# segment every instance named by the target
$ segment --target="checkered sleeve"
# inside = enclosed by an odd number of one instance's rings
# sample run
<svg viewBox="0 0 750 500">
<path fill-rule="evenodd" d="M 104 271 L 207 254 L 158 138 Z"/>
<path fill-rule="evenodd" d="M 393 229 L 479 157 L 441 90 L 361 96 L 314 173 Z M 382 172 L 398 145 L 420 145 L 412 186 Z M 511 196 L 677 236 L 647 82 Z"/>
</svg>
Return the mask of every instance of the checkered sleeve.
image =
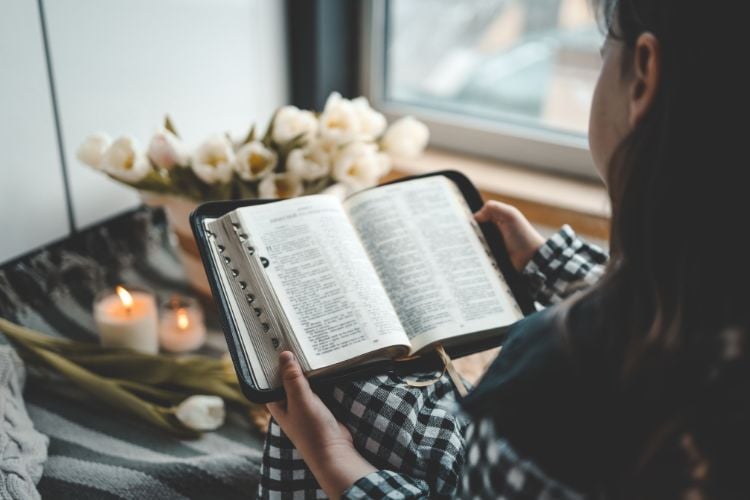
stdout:
<svg viewBox="0 0 750 500">
<path fill-rule="evenodd" d="M 362 499 L 400 499 L 407 500 L 428 498 L 429 489 L 424 481 L 416 480 L 403 474 L 385 470 L 381 470 L 372 473 L 359 479 L 354 485 L 342 494 L 343 499 L 361 500 Z"/>
<path fill-rule="evenodd" d="M 545 306 L 559 302 L 576 291 L 594 284 L 603 274 L 608 257 L 607 253 L 596 245 L 590 244 L 577 237 L 574 231 L 568 225 L 564 225 L 560 230 L 546 241 L 535 254 L 522 272 L 527 278 L 532 296 L 535 300 Z"/>
<path fill-rule="evenodd" d="M 582 498 L 571 489 L 549 477 L 532 463 L 519 457 L 505 440 L 497 436 L 492 419 L 485 419 L 469 424 L 469 418 L 457 407 L 455 390 L 447 377 L 443 376 L 435 384 L 425 387 L 410 387 L 401 376 L 391 374 L 337 386 L 321 396 L 336 416 L 351 431 L 355 446 L 364 457 L 379 470 L 363 477 L 342 494 L 342 498 L 354 499 L 495 498 L 521 499 L 574 500 Z M 263 499 L 310 499 L 327 498 L 313 475 L 291 442 L 273 420 L 266 438 L 258 496 Z M 432 378 L 434 373 L 415 378 Z"/>
<path fill-rule="evenodd" d="M 463 435 L 468 421 L 455 411 L 456 393 L 449 378 L 445 374 L 434 384 L 423 387 L 408 385 L 403 377 L 392 373 L 365 380 L 348 382 L 318 393 L 334 414 L 351 432 L 355 446 L 362 456 L 382 472 L 374 476 L 369 476 L 347 493 L 352 498 L 367 498 L 368 492 L 378 491 L 377 497 L 383 497 L 383 491 L 392 491 L 393 498 L 454 498 L 458 488 L 465 455 Z M 314 477 L 291 442 L 276 423 L 272 421 L 266 438 L 258 497 L 273 499 L 309 499 L 326 497 Z M 436 373 L 408 377 L 414 379 L 434 379 Z"/>
<path fill-rule="evenodd" d="M 457 496 L 464 498 L 480 499 L 485 498 L 565 500 L 583 500 L 582 495 L 550 477 L 530 461 L 520 458 L 506 440 L 497 436 L 492 419 L 486 418 L 468 426 L 465 437 L 466 459 Z M 417 480 L 404 474 L 386 470 L 379 470 L 361 478 L 343 494 L 342 499 L 369 499 L 394 498 L 411 500 L 429 498 L 429 489 L 423 481 Z"/>
</svg>

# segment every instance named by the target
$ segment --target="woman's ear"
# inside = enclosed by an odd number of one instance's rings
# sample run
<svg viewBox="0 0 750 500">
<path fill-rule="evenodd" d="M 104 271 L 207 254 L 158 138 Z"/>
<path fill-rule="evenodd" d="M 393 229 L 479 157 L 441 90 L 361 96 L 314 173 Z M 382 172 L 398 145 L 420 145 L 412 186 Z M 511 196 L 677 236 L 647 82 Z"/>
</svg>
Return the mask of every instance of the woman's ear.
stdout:
<svg viewBox="0 0 750 500">
<path fill-rule="evenodd" d="M 629 123 L 631 127 L 637 125 L 645 116 L 655 100 L 660 83 L 661 69 L 661 56 L 659 40 L 651 33 L 645 32 L 639 36 L 634 47 L 633 68 L 632 67 L 634 77 L 631 84 L 629 110 Z"/>
</svg>

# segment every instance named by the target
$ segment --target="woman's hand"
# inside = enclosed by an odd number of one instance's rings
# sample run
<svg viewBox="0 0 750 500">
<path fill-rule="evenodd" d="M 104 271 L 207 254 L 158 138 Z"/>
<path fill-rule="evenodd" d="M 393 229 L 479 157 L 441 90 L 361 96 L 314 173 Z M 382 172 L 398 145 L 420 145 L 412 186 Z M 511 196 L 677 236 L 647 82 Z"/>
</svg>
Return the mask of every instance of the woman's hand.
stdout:
<svg viewBox="0 0 750 500">
<path fill-rule="evenodd" d="M 327 495 L 332 498 L 337 498 L 360 478 L 376 470 L 355 450 L 350 433 L 347 428 L 338 421 L 317 395 L 313 393 L 297 361 L 291 352 L 285 351 L 280 354 L 281 377 L 286 393 L 286 401 L 267 404 L 271 414 L 295 446 Z"/>
<path fill-rule="evenodd" d="M 523 270 L 539 248 L 544 244 L 545 240 L 520 211 L 516 207 L 497 201 L 492 200 L 485 203 L 483 207 L 475 214 L 475 219 L 479 222 L 494 222 L 501 232 L 512 264 L 519 272 Z"/>
</svg>

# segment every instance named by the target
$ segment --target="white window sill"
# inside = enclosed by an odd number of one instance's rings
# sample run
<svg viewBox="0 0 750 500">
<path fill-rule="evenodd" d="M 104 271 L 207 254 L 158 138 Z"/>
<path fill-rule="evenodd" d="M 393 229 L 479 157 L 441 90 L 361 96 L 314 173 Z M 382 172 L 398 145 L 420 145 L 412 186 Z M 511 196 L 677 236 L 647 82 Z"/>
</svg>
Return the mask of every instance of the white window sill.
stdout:
<svg viewBox="0 0 750 500">
<path fill-rule="evenodd" d="M 525 167 L 514 166 L 498 162 L 440 150 L 429 149 L 420 158 L 396 161 L 395 168 L 400 172 L 409 176 L 439 170 L 457 170 L 467 175 L 479 190 L 568 210 L 595 217 L 606 218 L 610 217 L 610 206 L 606 189 L 602 183 L 588 181 L 566 177 Z"/>
<path fill-rule="evenodd" d="M 456 170 L 465 174 L 482 193 L 486 200 L 495 198 L 518 206 L 533 223 L 554 228 L 566 222 L 582 234 L 604 240 L 608 239 L 608 225 L 611 212 L 607 191 L 602 183 L 572 178 L 533 169 L 436 149 L 430 149 L 417 159 L 401 159 L 395 162 L 393 178 L 404 175 L 416 175 L 438 170 Z"/>
</svg>

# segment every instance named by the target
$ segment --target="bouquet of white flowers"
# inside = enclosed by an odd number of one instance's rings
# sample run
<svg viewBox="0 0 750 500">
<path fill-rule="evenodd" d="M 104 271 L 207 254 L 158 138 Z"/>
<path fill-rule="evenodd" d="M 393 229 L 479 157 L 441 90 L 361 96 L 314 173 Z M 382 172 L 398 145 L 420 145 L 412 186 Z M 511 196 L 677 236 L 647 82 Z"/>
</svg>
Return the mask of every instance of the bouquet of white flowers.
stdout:
<svg viewBox="0 0 750 500">
<path fill-rule="evenodd" d="M 146 151 L 140 148 L 136 139 L 127 135 L 113 140 L 105 133 L 95 133 L 86 138 L 78 149 L 77 156 L 84 163 L 103 172 L 113 178 L 144 192 L 185 197 L 196 201 L 256 198 L 285 198 L 321 192 L 338 183 L 347 193 L 372 186 L 391 169 L 391 156 L 413 157 L 420 154 L 429 140 L 428 127 L 411 117 L 402 118 L 388 127 L 384 116 L 372 108 L 366 98 L 346 99 L 337 93 L 332 93 L 327 100 L 324 110 L 319 114 L 292 106 L 281 107 L 274 114 L 263 135 L 259 135 L 253 125 L 244 140 L 236 141 L 227 134 L 210 136 L 192 150 L 185 145 L 168 117 L 163 126 L 153 135 Z"/>
</svg>

